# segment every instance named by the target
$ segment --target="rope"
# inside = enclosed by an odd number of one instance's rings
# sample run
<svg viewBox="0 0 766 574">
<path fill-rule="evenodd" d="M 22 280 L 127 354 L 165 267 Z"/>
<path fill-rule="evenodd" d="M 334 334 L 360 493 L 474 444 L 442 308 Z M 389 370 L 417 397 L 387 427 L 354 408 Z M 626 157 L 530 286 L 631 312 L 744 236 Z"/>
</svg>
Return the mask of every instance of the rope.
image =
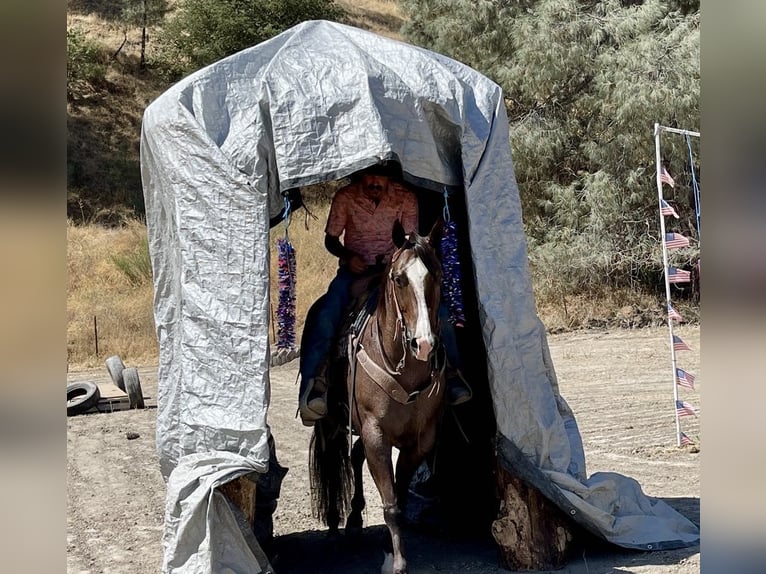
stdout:
<svg viewBox="0 0 766 574">
<path fill-rule="evenodd" d="M 694 196 L 696 217 L 697 237 L 698 241 L 700 241 L 700 216 L 701 210 L 699 188 L 694 167 L 694 160 L 691 142 L 689 134 L 686 134 L 686 140 L 689 152 Z"/>
</svg>

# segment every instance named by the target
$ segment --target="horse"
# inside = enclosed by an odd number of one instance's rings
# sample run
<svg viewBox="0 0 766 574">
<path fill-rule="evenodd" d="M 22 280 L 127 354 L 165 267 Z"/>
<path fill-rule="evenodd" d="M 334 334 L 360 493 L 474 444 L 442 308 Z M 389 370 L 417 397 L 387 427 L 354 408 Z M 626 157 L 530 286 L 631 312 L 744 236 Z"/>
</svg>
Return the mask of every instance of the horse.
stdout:
<svg viewBox="0 0 766 574">
<path fill-rule="evenodd" d="M 413 232 L 407 236 L 397 220 L 391 234 L 396 248 L 382 278 L 374 308 L 365 324 L 349 346 L 349 357 L 332 379 L 328 395 L 328 415 L 315 424 L 311 444 L 310 471 L 314 512 L 329 528 L 330 534 L 337 534 L 341 519 L 349 509 L 353 469 L 353 495 L 345 530 L 347 535 L 359 534 L 363 525 L 362 514 L 365 504 L 363 489 L 362 465 L 366 457 L 369 469 L 381 497 L 385 521 L 391 537 L 394 574 L 407 573 L 400 528 L 400 518 L 406 503 L 409 484 L 416 470 L 435 445 L 437 426 L 445 405 L 444 361 L 439 342 L 438 311 L 440 301 L 441 267 L 436 251 L 442 232 L 442 223 L 439 219 L 425 238 Z M 392 462 L 392 446 L 400 449 L 395 474 Z M 358 434 L 359 438 L 349 450 L 352 434 Z"/>
</svg>

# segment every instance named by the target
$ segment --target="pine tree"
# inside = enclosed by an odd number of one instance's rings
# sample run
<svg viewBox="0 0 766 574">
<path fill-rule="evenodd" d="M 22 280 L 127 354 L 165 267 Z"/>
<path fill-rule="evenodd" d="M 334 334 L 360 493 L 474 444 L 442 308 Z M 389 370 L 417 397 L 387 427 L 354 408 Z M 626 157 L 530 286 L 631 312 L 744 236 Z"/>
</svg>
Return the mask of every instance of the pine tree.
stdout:
<svg viewBox="0 0 766 574">
<path fill-rule="evenodd" d="M 503 87 L 509 117 L 514 163 L 533 255 L 560 257 L 570 267 L 580 265 L 583 290 L 598 281 L 621 285 L 652 281 L 652 270 L 656 267 L 657 211 L 653 123 L 691 129 L 699 128 L 699 2 L 647 0 L 403 0 L 409 20 L 402 32 L 408 40 L 458 59 L 492 78 Z M 662 147 L 670 172 L 681 182 L 689 175 L 689 158 L 684 139 L 667 137 Z M 688 214 L 693 212 L 688 196 L 675 198 Z M 684 232 L 693 235 L 690 219 Z"/>
</svg>

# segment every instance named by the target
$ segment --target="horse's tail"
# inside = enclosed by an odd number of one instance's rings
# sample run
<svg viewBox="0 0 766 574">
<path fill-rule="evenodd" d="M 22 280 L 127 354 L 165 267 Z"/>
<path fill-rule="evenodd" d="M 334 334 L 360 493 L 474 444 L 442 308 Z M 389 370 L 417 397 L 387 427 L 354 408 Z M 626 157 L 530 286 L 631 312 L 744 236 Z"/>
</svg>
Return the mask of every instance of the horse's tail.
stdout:
<svg viewBox="0 0 766 574">
<path fill-rule="evenodd" d="M 353 483 L 352 469 L 349 454 L 349 436 L 345 425 L 337 424 L 332 417 L 328 416 L 315 422 L 310 448 L 310 483 L 314 515 L 329 527 L 330 531 L 337 531 L 342 517 L 346 516 L 349 506 Z"/>
</svg>

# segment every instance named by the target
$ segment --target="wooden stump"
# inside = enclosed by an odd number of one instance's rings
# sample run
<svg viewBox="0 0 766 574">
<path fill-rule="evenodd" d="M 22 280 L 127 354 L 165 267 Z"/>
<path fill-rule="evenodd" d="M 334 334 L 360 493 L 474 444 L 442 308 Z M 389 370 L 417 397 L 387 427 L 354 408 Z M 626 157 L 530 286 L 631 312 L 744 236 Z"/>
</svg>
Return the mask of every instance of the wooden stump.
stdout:
<svg viewBox="0 0 766 574">
<path fill-rule="evenodd" d="M 538 491 L 513 475 L 498 461 L 496 465 L 497 488 L 501 498 L 499 516 L 492 524 L 492 534 L 499 547 L 500 559 L 503 567 L 513 571 L 533 571 L 557 569 L 562 568 L 570 557 L 574 548 L 574 527 L 565 514 Z"/>
<path fill-rule="evenodd" d="M 242 511 L 252 530 L 255 516 L 256 482 L 246 475 L 222 485 L 218 488 L 226 497 Z"/>
<path fill-rule="evenodd" d="M 261 574 L 275 574 L 274 569 L 265 553 L 256 538 L 253 530 L 255 517 L 256 485 L 257 473 L 252 473 L 228 482 L 218 487 L 219 491 L 224 494 L 230 503 L 242 511 L 242 517 L 235 513 L 235 517 L 245 540 L 260 568 Z"/>
</svg>

